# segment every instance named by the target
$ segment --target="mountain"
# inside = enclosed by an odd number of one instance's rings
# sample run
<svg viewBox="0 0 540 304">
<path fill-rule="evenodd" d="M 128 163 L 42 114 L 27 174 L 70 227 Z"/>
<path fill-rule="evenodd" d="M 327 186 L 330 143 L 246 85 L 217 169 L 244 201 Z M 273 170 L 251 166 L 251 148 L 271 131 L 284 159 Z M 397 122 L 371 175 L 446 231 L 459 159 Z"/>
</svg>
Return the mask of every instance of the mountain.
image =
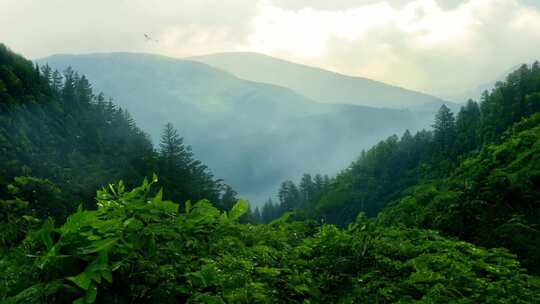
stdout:
<svg viewBox="0 0 540 304">
<path fill-rule="evenodd" d="M 482 95 L 485 91 L 489 91 L 493 89 L 497 82 L 501 82 L 505 81 L 506 77 L 513 72 L 519 69 L 520 65 L 515 65 L 501 73 L 499 73 L 497 77 L 487 82 L 482 83 L 475 86 L 467 89 L 460 92 L 454 92 L 453 94 L 449 94 L 443 97 L 455 102 L 462 103 L 469 99 L 474 99 L 472 100 L 480 101 Z"/>
<path fill-rule="evenodd" d="M 318 103 L 288 88 L 240 79 L 224 71 L 199 62 L 146 54 L 121 53 L 72 55 L 56 55 L 36 61 L 41 65 L 46 64 L 61 71 L 69 66 L 88 76 L 97 91 L 102 91 L 113 98 L 121 107 L 128 109 L 139 126 L 151 135 L 155 143 L 164 124 L 170 122 L 180 129 L 182 136 L 192 145 L 195 155 L 212 169 L 217 177 L 222 178 L 242 195 L 257 202 L 267 198 L 282 180 L 297 177 L 307 170 L 325 173 L 334 173 L 353 159 L 363 149 L 368 147 L 378 139 L 409 128 L 414 130 L 428 126 L 432 112 L 426 115 L 404 110 L 379 109 L 349 105 Z"/>
<path fill-rule="evenodd" d="M 0 227 L 0 303 L 58 303 L 530 303 L 540 303 L 540 130 L 540 63 L 521 67 L 488 95 L 480 105 L 470 100 L 454 118 L 448 107 L 442 105 L 436 115 L 433 131 L 405 132 L 402 137 L 391 136 L 364 153 L 335 178 L 304 175 L 298 187 L 291 181 L 284 182 L 279 194 L 281 217 L 265 225 L 258 209 L 250 211 L 248 202 L 237 200 L 233 190 L 215 179 L 185 145 L 171 124 L 166 125 L 157 150 L 125 111 L 92 90 L 86 77 L 69 68 L 61 75 L 46 65 L 40 67 L 0 46 Z M 240 145 L 262 140 L 260 154 L 242 152 L 240 165 L 259 165 L 261 157 L 275 155 L 266 132 L 290 129 L 289 137 L 274 132 L 276 139 L 289 139 L 281 153 L 297 154 L 299 141 L 325 138 L 324 148 L 333 148 L 342 128 L 351 129 L 349 141 L 357 141 L 358 132 L 379 132 L 378 120 L 389 119 L 406 124 L 407 112 L 364 108 L 348 105 L 307 108 L 304 116 L 297 105 L 310 106 L 291 97 L 291 117 L 280 125 L 245 131 Z M 240 104 L 250 111 L 259 107 L 269 114 L 286 113 L 289 106 L 257 93 L 253 99 L 225 99 L 223 107 L 200 106 L 206 111 L 219 114 Z M 242 148 L 214 140 L 206 149 L 240 154 Z M 150 181 L 134 184 L 132 180 L 157 171 Z M 105 184 L 90 197 L 86 190 L 94 183 Z M 302 161 L 320 152 L 295 155 Z M 121 178 L 126 182 L 108 183 L 110 178 Z M 126 73 L 139 73 L 138 69 L 128 69 Z M 221 131 L 205 129 L 209 135 Z"/>
<path fill-rule="evenodd" d="M 435 116 L 432 131 L 423 130 L 414 134 L 407 132 L 401 138 L 393 136 L 381 141 L 362 154 L 344 170 L 327 182 L 305 174 L 297 185 L 292 182 L 284 183 L 279 192 L 279 204 L 266 203 L 260 218 L 268 222 L 290 210 L 301 209 L 300 215 L 345 227 L 357 219 L 358 214 L 375 217 L 389 225 L 406 226 L 433 230 L 485 247 L 503 247 L 517 255 L 521 263 L 532 273 L 540 273 L 540 178 L 540 63 L 536 62 L 531 65 L 521 65 L 519 69 L 511 73 L 483 98 L 482 103 L 470 101 L 454 116 L 447 107 L 441 107 Z"/>
<path fill-rule="evenodd" d="M 348 76 L 275 58 L 257 53 L 220 53 L 194 57 L 188 59 L 205 63 L 231 73 L 242 79 L 277 85 L 290 88 L 299 93 L 318 102 L 336 104 L 350 104 L 383 108 L 391 108 L 402 109 L 428 106 L 434 104 L 438 107 L 445 102 L 439 98 L 422 93 L 413 91 L 365 78 Z"/>
<path fill-rule="evenodd" d="M 37 216 L 43 218 L 51 217 L 60 223 L 83 202 L 88 208 L 95 208 L 95 189 L 123 179 L 123 185 L 130 187 L 156 172 L 159 176 L 159 185 L 168 188 L 162 197 L 179 201 L 209 199 L 220 205 L 220 194 L 225 185 L 215 179 L 204 165 L 195 159 L 178 138 L 173 129 L 169 133 L 170 145 L 160 145 L 160 149 L 156 151 L 147 135 L 134 122 L 127 111 L 106 100 L 103 95 L 94 93 L 87 78 L 70 69 L 66 70 L 63 76 L 44 66 L 41 70 L 30 61 L 14 53 L 0 42 L 0 201 L 10 194 L 28 202 L 27 206 Z M 5 206 L 0 202 L 0 214 L 4 214 Z"/>
</svg>

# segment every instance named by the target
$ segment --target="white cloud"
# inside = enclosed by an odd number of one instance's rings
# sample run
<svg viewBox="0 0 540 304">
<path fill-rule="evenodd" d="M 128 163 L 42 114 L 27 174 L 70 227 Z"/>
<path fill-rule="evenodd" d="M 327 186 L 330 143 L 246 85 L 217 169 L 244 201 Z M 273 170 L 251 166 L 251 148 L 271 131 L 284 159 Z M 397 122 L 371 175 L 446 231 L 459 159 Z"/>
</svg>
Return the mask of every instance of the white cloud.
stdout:
<svg viewBox="0 0 540 304">
<path fill-rule="evenodd" d="M 456 90 L 483 81 L 489 81 L 493 74 L 535 57 L 540 49 L 540 17 L 538 9 L 524 5 L 515 0 L 469 0 L 449 8 L 443 8 L 434 0 L 414 0 L 400 6 L 392 6 L 386 0 L 342 9 L 316 9 L 312 8 L 288 9 L 277 6 L 271 1 L 264 1 L 259 6 L 257 15 L 252 22 L 252 31 L 248 39 L 247 49 L 333 69 L 345 73 L 366 76 L 417 89 L 434 92 Z"/>
<path fill-rule="evenodd" d="M 458 90 L 486 81 L 516 64 L 537 58 L 540 47 L 540 0 L 261 0 L 257 1 L 249 0 L 92 0 L 0 0 L 0 40 L 16 50 L 32 58 L 58 53 L 80 53 L 102 51 L 128 51 L 151 52 L 174 56 L 186 56 L 225 51 L 252 50 L 349 74 L 359 75 L 408 87 L 436 93 L 445 91 Z M 152 34 L 160 43 L 148 43 L 143 36 L 144 32 Z"/>
<path fill-rule="evenodd" d="M 380 3 L 367 5 L 357 8 L 353 8 L 340 11 L 327 11 L 305 8 L 295 11 L 288 10 L 277 7 L 270 1 L 262 1 L 259 6 L 259 13 L 253 20 L 251 25 L 254 31 L 248 37 L 249 43 L 248 47 L 254 51 L 266 53 L 288 51 L 293 56 L 303 56 L 312 57 L 321 56 L 326 53 L 329 40 L 334 36 L 347 42 L 359 39 L 365 33 L 382 25 L 392 18 L 394 14 L 392 7 L 386 3 Z"/>
</svg>

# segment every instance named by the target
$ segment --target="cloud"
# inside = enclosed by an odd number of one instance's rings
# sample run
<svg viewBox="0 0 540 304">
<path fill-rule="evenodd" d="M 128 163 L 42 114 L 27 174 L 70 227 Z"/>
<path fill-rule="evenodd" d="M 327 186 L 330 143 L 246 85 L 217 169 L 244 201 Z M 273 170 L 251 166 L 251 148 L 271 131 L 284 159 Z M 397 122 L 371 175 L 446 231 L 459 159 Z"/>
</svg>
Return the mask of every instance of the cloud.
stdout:
<svg viewBox="0 0 540 304">
<path fill-rule="evenodd" d="M 248 37 L 249 45 L 248 47 L 254 51 L 266 53 L 285 52 L 291 56 L 306 57 L 319 57 L 326 54 L 329 40 L 334 37 L 341 40 L 345 43 L 357 40 L 369 31 L 383 25 L 395 15 L 391 6 L 386 3 L 380 3 L 367 5 L 357 8 L 353 8 L 340 11 L 325 11 L 308 8 L 292 11 L 277 7 L 271 1 L 263 1 L 259 7 L 259 14 L 252 21 L 253 32 Z"/>
<path fill-rule="evenodd" d="M 460 90 L 488 81 L 511 66 L 537 58 L 540 44 L 540 3 L 536 0 L 294 0 L 185 0 L 69 0 L 0 0 L 0 39 L 14 49 L 33 59 L 57 53 L 78 53 L 120 51 L 150 52 L 180 57 L 227 51 L 255 51 L 348 74 L 363 76 L 415 89 L 436 93 Z M 144 32 L 151 34 L 160 43 L 148 43 L 143 36 Z"/>
<path fill-rule="evenodd" d="M 505 70 L 514 65 L 534 58 L 540 48 L 540 14 L 538 9 L 513 0 L 484 0 L 464 1 L 449 8 L 442 7 L 435 0 L 414 0 L 400 6 L 392 5 L 385 1 L 373 2 L 343 9 L 317 9 L 310 7 L 289 9 L 278 6 L 273 1 L 263 1 L 258 8 L 258 13 L 251 23 L 252 31 L 249 36 L 247 49 L 333 69 L 340 72 L 369 77 L 412 88 L 439 93 L 460 89 L 479 82 L 488 81 L 498 72 Z"/>
<path fill-rule="evenodd" d="M 15 49 L 32 58 L 42 57 L 55 53 L 77 53 L 119 51 L 153 52 L 171 55 L 186 56 L 193 50 L 201 51 L 201 44 L 209 43 L 205 53 L 225 50 L 241 44 L 246 36 L 246 23 L 255 15 L 255 7 L 250 0 L 235 0 L 231 1 L 211 0 L 184 1 L 172 0 L 95 0 L 91 1 L 81 0 L 0 0 L 0 39 Z M 164 40 L 167 44 L 150 44 L 144 38 L 144 33 L 150 33 L 159 40 Z M 187 41 L 179 41 L 184 37 Z M 175 46 L 171 43 L 176 40 Z"/>
</svg>

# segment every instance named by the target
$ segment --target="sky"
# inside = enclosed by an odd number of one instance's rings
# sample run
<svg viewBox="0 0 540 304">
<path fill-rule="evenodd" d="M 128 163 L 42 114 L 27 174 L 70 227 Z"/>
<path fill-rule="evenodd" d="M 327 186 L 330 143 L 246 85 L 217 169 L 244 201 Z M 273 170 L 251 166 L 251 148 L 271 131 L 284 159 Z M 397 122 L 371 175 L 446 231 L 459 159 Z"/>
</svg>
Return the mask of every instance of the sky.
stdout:
<svg viewBox="0 0 540 304">
<path fill-rule="evenodd" d="M 0 0 L 0 42 L 7 44 L 10 48 L 32 59 L 59 53 L 82 53 L 123 51 L 155 53 L 176 57 L 186 57 L 220 52 L 239 51 L 257 52 L 354 76 L 361 76 L 433 94 L 442 95 L 463 91 L 492 80 L 516 65 L 540 59 L 540 0 L 261 0 Z M 154 40 L 146 40 L 143 34 L 149 34 Z"/>
</svg>

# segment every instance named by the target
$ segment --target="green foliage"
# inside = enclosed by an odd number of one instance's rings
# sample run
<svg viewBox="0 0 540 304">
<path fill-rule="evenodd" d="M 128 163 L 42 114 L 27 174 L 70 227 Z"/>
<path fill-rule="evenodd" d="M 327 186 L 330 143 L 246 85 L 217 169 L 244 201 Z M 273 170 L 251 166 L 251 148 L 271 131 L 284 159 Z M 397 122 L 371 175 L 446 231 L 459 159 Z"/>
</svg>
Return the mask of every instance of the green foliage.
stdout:
<svg viewBox="0 0 540 304">
<path fill-rule="evenodd" d="M 58 187 L 48 180 L 33 177 L 19 176 L 20 177 L 15 177 L 13 183 L 7 186 L 10 194 L 24 201 L 28 202 L 28 208 L 32 210 L 38 218 L 44 218 L 51 217 L 57 220 L 61 220 L 65 218 L 67 214 L 66 206 L 61 203 L 61 192 Z"/>
<path fill-rule="evenodd" d="M 348 228 L 341 229 L 331 225 L 317 226 L 309 222 L 291 222 L 288 214 L 269 225 L 242 224 L 237 221 L 248 209 L 247 203 L 240 201 L 227 213 L 221 212 L 206 201 L 200 201 L 182 211 L 177 204 L 162 199 L 161 192 L 154 194 L 150 187 L 159 181 L 155 178 L 128 192 L 122 182 L 104 188 L 97 193 L 98 209 L 94 211 L 79 209 L 61 226 L 55 229 L 49 220 L 38 230 L 30 233 L 20 245 L 7 251 L 0 260 L 0 270 L 4 275 L 4 284 L 0 284 L 0 298 L 6 303 L 261 303 L 438 303 L 444 302 L 469 303 L 531 303 L 540 301 L 540 279 L 525 274 L 513 256 L 503 249 L 488 250 L 463 242 L 445 238 L 432 231 L 416 229 L 386 228 L 360 215 Z"/>
<path fill-rule="evenodd" d="M 443 105 L 437 113 L 435 117 L 435 121 L 433 125 L 433 142 L 435 155 L 439 157 L 450 158 L 455 154 L 456 134 L 455 123 L 455 119 L 453 114 L 447 106 Z"/>
<path fill-rule="evenodd" d="M 193 157 L 189 147 L 185 144 L 171 125 L 166 125 L 169 141 L 161 144 L 159 151 L 155 151 L 147 135 L 137 127 L 127 111 L 118 107 L 100 93 L 95 95 L 88 80 L 70 68 L 61 73 L 45 65 L 41 70 L 22 57 L 11 52 L 4 45 L 0 46 L 0 188 L 12 184 L 20 190 L 17 196 L 30 204 L 30 209 L 35 210 L 38 217 L 43 218 L 50 216 L 60 222 L 81 203 L 85 202 L 89 208 L 94 208 L 93 198 L 94 190 L 108 183 L 121 179 L 125 180 L 127 185 L 132 187 L 145 176 L 157 171 L 162 176 L 161 185 L 167 189 L 163 196 L 178 201 L 208 199 L 219 202 L 224 185 L 213 177 L 207 168 Z M 0 199 L 7 199 L 4 193 L 0 192 Z"/>
<path fill-rule="evenodd" d="M 353 221 L 358 212 L 363 212 L 369 216 L 375 216 L 390 203 L 400 198 L 405 190 L 425 181 L 435 180 L 446 177 L 459 165 L 461 160 L 475 154 L 484 146 L 501 141 L 504 131 L 523 119 L 532 115 L 540 110 L 540 64 L 536 62 L 529 66 L 524 65 L 509 75 L 505 81 L 498 83 L 491 92 L 485 92 L 479 104 L 471 100 L 461 109 L 456 118 L 449 108 L 443 105 L 435 117 L 432 131 L 419 131 L 413 136 L 407 130 L 400 139 L 394 135 L 380 142 L 364 153 L 346 169 L 339 173 L 321 193 L 307 204 L 316 213 L 311 213 L 312 218 L 323 218 L 328 222 L 344 226 Z M 298 205 L 303 199 L 298 199 L 296 203 L 287 202 L 287 205 Z M 275 213 L 275 208 L 267 208 L 270 213 Z M 281 208 L 281 213 L 288 209 Z"/>
<path fill-rule="evenodd" d="M 516 125 L 506 133 L 501 143 L 487 146 L 474 156 L 463 160 L 460 165 L 448 178 L 424 183 L 413 188 L 394 206 L 384 211 L 380 217 L 387 224 L 403 224 L 410 227 L 419 227 L 439 230 L 483 246 L 494 247 L 505 247 L 518 254 L 523 264 L 534 273 L 540 273 L 540 194 L 538 190 L 540 186 L 540 114 L 536 114 Z"/>
<path fill-rule="evenodd" d="M 0 300 L 4 303 L 413 303 L 540 303 L 540 278 L 525 273 L 540 274 L 540 114 L 533 114 L 539 110 L 540 70 L 537 65 L 521 67 L 482 99 L 480 106 L 471 101 L 455 117 L 444 105 L 436 116 L 434 130 L 389 137 L 364 153 L 336 178 L 304 175 L 298 185 L 289 180 L 281 185 L 278 204 L 269 201 L 261 211 L 251 212 L 247 202 L 236 200 L 236 191 L 216 180 L 204 165 L 197 161 L 171 124 L 165 126 L 159 151 L 154 150 L 146 135 L 137 128 L 127 112 L 104 100 L 103 94 L 95 96 L 87 79 L 69 68 L 62 75 L 46 66 L 41 70 L 0 45 L 0 187 Z M 159 182 L 157 176 L 128 192 L 136 179 L 155 170 L 163 175 Z M 98 191 L 93 205 L 89 190 L 125 175 L 126 181 L 107 186 Z M 319 220 L 340 225 L 320 224 Z"/>
</svg>

